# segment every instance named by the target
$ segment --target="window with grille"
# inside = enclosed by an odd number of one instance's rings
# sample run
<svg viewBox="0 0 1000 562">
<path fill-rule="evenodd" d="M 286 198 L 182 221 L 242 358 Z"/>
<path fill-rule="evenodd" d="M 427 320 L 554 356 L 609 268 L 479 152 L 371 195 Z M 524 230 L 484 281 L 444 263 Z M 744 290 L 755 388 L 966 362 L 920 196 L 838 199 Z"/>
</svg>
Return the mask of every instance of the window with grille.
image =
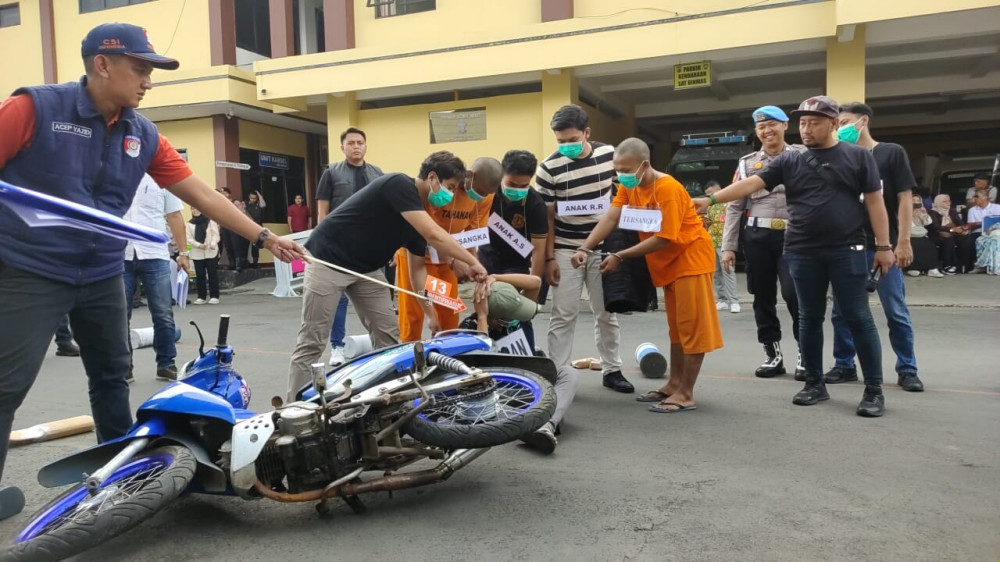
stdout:
<svg viewBox="0 0 1000 562">
<path fill-rule="evenodd" d="M 132 5 L 146 3 L 154 0 L 79 0 L 79 12 L 84 13 L 116 8 Z"/>
<path fill-rule="evenodd" d="M 381 18 L 435 10 L 436 8 L 436 0 L 367 0 L 367 6 L 375 9 L 375 14 L 377 18 Z"/>
<path fill-rule="evenodd" d="M 17 2 L 12 4 L 0 5 L 0 27 L 7 27 L 20 25 L 20 16 L 19 5 Z"/>
</svg>

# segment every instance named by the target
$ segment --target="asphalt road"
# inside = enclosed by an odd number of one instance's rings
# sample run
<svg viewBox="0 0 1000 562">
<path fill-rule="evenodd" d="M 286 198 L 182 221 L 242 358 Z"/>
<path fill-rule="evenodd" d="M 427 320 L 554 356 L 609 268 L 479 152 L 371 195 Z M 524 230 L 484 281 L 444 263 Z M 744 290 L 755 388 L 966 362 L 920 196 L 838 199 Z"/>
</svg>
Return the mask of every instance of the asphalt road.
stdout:
<svg viewBox="0 0 1000 562">
<path fill-rule="evenodd" d="M 593 560 L 997 560 L 1000 556 L 1000 380 L 997 352 L 1000 308 L 951 307 L 944 297 L 913 309 L 921 376 L 929 390 L 919 394 L 902 392 L 888 376 L 886 417 L 866 420 L 853 414 L 863 388 L 857 383 L 831 387 L 832 400 L 813 407 L 795 407 L 790 399 L 800 386 L 788 376 L 764 381 L 752 375 L 763 354 L 755 340 L 752 310 L 722 316 L 726 348 L 707 357 L 697 388 L 698 411 L 673 415 L 651 414 L 632 398 L 601 387 L 599 372 L 585 372 L 554 456 L 543 457 L 516 443 L 496 448 L 446 482 L 432 487 L 366 497 L 369 513 L 358 516 L 339 503 L 331 520 L 319 520 L 312 506 L 202 496 L 184 497 L 137 529 L 75 559 L 83 561 L 134 560 L 438 560 Z M 237 348 L 236 366 L 254 387 L 254 407 L 266 409 L 270 396 L 284 392 L 289 354 L 297 330 L 300 300 L 229 294 L 219 306 L 192 307 L 177 314 L 184 331 L 177 363 L 194 354 L 198 340 L 186 321 L 196 319 L 207 333 L 214 332 L 217 313 L 233 315 L 230 340 Z M 17 417 L 15 428 L 87 412 L 85 377 L 77 359 L 54 357 L 54 346 L 35 386 Z M 24 487 L 28 504 L 24 513 L 0 523 L 0 535 L 10 538 L 32 513 L 58 492 L 39 487 L 34 475 L 40 465 L 92 443 L 91 434 L 12 450 L 3 480 Z M 666 347 L 666 323 L 662 311 L 622 316 L 622 353 L 628 375 L 642 391 L 658 386 L 639 375 L 631 355 L 638 344 L 649 339 Z M 136 382 L 132 387 L 133 407 L 163 384 L 155 381 L 152 349 L 136 352 Z M 573 357 L 595 355 L 590 312 L 580 314 Z M 881 321 L 887 373 L 892 373 L 893 358 Z M 978 302 L 990 305 L 995 282 Z M 135 313 L 136 325 L 149 325 L 142 310 Z M 360 333 L 360 324 L 352 316 L 348 333 Z M 544 334 L 548 316 L 541 316 L 537 332 Z M 795 349 L 791 335 L 785 335 L 785 350 Z"/>
</svg>

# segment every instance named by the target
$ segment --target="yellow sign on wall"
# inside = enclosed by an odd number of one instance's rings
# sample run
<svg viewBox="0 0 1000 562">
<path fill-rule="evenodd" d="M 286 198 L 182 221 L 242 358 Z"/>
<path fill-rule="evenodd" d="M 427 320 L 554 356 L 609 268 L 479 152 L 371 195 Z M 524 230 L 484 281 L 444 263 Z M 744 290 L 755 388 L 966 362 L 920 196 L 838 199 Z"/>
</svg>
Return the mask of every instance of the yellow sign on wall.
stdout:
<svg viewBox="0 0 1000 562">
<path fill-rule="evenodd" d="M 674 78 L 673 85 L 675 90 L 688 89 L 692 88 L 707 87 L 711 85 L 711 61 L 704 61 L 696 63 L 679 64 L 674 66 Z"/>
</svg>

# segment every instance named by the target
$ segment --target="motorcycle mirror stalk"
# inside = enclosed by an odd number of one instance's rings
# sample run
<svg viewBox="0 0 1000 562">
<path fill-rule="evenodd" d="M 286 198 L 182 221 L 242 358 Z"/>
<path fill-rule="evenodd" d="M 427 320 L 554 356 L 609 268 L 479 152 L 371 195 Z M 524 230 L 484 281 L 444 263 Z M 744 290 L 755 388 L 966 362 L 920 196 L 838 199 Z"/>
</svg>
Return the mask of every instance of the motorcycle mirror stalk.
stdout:
<svg viewBox="0 0 1000 562">
<path fill-rule="evenodd" d="M 199 347 L 199 356 L 202 357 L 205 355 L 204 347 L 205 345 L 205 341 L 202 333 L 195 321 L 192 320 L 188 323 L 193 326 L 198 334 L 200 342 Z"/>
</svg>

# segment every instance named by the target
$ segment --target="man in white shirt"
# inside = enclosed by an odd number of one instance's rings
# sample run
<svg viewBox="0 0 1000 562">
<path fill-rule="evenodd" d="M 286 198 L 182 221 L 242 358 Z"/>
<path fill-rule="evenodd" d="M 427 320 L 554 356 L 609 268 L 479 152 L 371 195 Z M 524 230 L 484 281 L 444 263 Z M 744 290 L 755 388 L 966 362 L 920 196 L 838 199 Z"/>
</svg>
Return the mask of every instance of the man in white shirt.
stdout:
<svg viewBox="0 0 1000 562">
<path fill-rule="evenodd" d="M 966 200 L 972 200 L 976 191 L 981 190 L 986 190 L 988 195 L 989 203 L 995 203 L 997 198 L 997 187 L 990 187 L 991 174 L 987 172 L 980 172 L 974 175 L 973 186 L 968 189 L 966 195 Z"/>
<path fill-rule="evenodd" d="M 173 381 L 177 378 L 175 335 L 175 328 L 172 310 L 172 296 L 170 255 L 167 243 L 129 242 L 125 248 L 124 263 L 125 267 L 124 278 L 126 302 L 131 304 L 139 281 L 143 285 L 154 328 L 154 348 L 157 366 L 156 378 L 160 380 Z M 181 215 L 182 202 L 168 191 L 162 188 L 147 174 L 143 178 L 136 192 L 131 206 L 125 215 L 124 219 L 141 225 L 166 232 L 167 226 L 180 252 L 177 261 L 178 268 L 190 272 L 184 219 Z M 134 379 L 131 367 L 126 381 L 133 383 Z M 130 323 L 132 307 L 128 306 L 128 315 Z"/>
<path fill-rule="evenodd" d="M 968 217 L 966 225 L 970 232 L 970 236 L 974 249 L 976 246 L 975 241 L 982 235 L 984 218 L 991 217 L 1000 216 L 1000 204 L 991 203 L 989 199 L 989 192 L 984 189 L 976 190 L 973 197 L 974 204 L 968 209 Z M 985 271 L 982 267 L 971 265 L 975 266 L 972 270 L 973 273 L 981 273 Z"/>
</svg>

